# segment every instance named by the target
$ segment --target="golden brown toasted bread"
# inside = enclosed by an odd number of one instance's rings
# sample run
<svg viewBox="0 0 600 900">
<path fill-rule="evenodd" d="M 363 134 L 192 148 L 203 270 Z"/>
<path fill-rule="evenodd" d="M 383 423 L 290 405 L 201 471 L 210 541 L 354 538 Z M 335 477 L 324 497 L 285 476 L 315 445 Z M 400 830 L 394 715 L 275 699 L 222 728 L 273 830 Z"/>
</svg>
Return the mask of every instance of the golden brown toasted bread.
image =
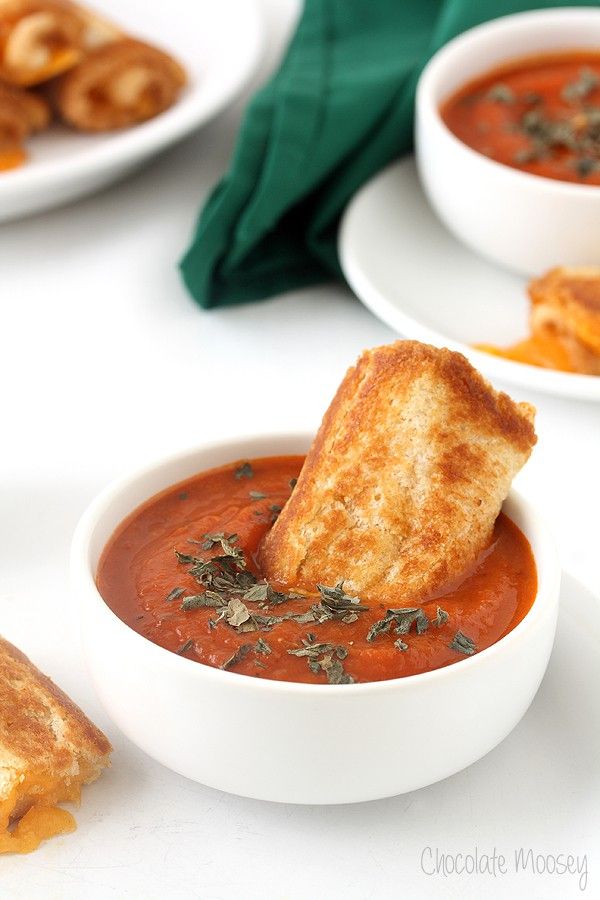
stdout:
<svg viewBox="0 0 600 900">
<path fill-rule="evenodd" d="M 66 800 L 78 801 L 82 785 L 95 780 L 109 763 L 110 743 L 104 735 L 65 694 L 34 666 L 29 659 L 10 643 L 0 637 L 0 852 L 27 852 L 36 848 L 44 838 L 71 830 L 75 827 L 73 817 L 65 810 L 56 808 L 56 804 Z"/>
<path fill-rule="evenodd" d="M 37 85 L 60 74 L 75 65 L 82 56 L 85 40 L 86 18 L 82 10 L 69 0 L 0 0 L 0 78 L 9 83 L 25 87 Z"/>
<path fill-rule="evenodd" d="M 536 439 L 533 426 L 534 408 L 495 391 L 462 355 L 411 341 L 402 341 L 365 352 L 347 374 L 326 413 L 293 492 L 262 547 L 262 561 L 266 577 L 284 587 L 313 590 L 316 583 L 334 584 L 343 579 L 345 589 L 358 593 L 363 598 L 398 606 L 432 597 L 449 582 L 463 574 L 489 542 L 495 520 L 513 478 L 529 456 Z"/>
<path fill-rule="evenodd" d="M 0 81 L 0 119 L 3 129 L 0 133 L 0 143 L 6 143 L 9 138 L 16 138 L 23 139 L 33 132 L 43 130 L 49 125 L 51 114 L 49 105 L 42 97 L 34 93 L 11 85 L 5 84 Z M 13 126 L 9 129 L 9 117 L 15 120 Z"/>
<path fill-rule="evenodd" d="M 54 86 L 54 101 L 59 114 L 72 127 L 85 131 L 106 131 L 127 127 L 154 117 L 175 103 L 187 80 L 186 73 L 176 60 L 156 47 L 128 37 L 124 37 L 119 40 L 103 44 L 91 50 L 79 64 L 57 80 Z"/>
<path fill-rule="evenodd" d="M 531 320 L 532 333 L 538 337 L 550 337 L 561 342 L 573 363 L 573 368 L 577 371 L 588 374 L 600 375 L 600 267 L 583 267 L 573 268 L 561 267 L 550 270 L 545 276 L 530 282 L 529 293 L 532 301 Z"/>
</svg>

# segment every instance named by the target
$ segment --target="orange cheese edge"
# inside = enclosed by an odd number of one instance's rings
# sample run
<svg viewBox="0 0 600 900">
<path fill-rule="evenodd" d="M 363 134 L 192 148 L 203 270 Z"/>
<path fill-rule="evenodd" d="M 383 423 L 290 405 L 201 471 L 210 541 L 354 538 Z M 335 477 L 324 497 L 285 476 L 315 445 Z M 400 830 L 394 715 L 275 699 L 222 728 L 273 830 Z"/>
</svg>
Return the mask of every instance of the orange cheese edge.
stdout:
<svg viewBox="0 0 600 900">
<path fill-rule="evenodd" d="M 27 853 L 36 849 L 42 841 L 60 834 L 65 834 L 75 830 L 76 824 L 73 814 L 55 805 L 64 801 L 79 802 L 83 778 L 66 783 L 44 774 L 22 775 L 6 799 L 0 802 L 0 853 L 14 852 L 19 853 Z"/>
<path fill-rule="evenodd" d="M 23 87 L 29 87 L 37 85 L 59 75 L 72 68 L 79 63 L 82 57 L 82 52 L 75 48 L 67 47 L 55 50 L 52 54 L 49 61 L 44 65 L 33 69 L 25 68 L 7 70 L 5 74 L 10 82 Z"/>
<path fill-rule="evenodd" d="M 19 147 L 8 149 L 0 150 L 0 172 L 14 169 L 23 165 L 27 159 L 27 155 L 23 148 Z"/>
<path fill-rule="evenodd" d="M 553 369 L 566 372 L 578 372 L 579 370 L 575 361 L 564 346 L 559 340 L 548 335 L 543 337 L 536 335 L 515 344 L 507 348 L 502 348 L 486 344 L 475 344 L 474 348 L 489 354 L 538 367 Z"/>
</svg>

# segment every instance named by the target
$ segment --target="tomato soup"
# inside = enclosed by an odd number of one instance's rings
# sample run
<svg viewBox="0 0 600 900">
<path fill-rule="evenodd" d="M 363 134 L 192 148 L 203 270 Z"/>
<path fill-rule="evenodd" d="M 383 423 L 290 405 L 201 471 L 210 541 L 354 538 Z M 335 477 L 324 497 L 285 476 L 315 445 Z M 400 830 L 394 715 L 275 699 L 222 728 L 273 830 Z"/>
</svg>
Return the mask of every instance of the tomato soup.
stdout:
<svg viewBox="0 0 600 900">
<path fill-rule="evenodd" d="M 480 153 L 500 163 L 537 175 L 558 180 L 595 185 L 600 184 L 600 52 L 578 50 L 536 56 L 513 61 L 466 84 L 444 102 L 440 111 L 445 124 L 461 141 Z"/>
<path fill-rule="evenodd" d="M 303 463 L 303 456 L 288 456 L 256 459 L 206 471 L 151 498 L 119 526 L 103 553 L 97 573 L 98 588 L 108 606 L 131 628 L 160 646 L 199 662 L 256 677 L 310 683 L 343 683 L 376 681 L 415 674 L 452 664 L 490 646 L 514 628 L 532 606 L 537 586 L 535 563 L 527 539 L 505 514 L 498 516 L 491 545 L 459 583 L 417 608 L 400 598 L 395 610 L 383 604 L 364 604 L 340 585 L 315 586 L 314 596 L 301 596 L 280 591 L 260 578 L 259 545 L 290 494 Z"/>
</svg>

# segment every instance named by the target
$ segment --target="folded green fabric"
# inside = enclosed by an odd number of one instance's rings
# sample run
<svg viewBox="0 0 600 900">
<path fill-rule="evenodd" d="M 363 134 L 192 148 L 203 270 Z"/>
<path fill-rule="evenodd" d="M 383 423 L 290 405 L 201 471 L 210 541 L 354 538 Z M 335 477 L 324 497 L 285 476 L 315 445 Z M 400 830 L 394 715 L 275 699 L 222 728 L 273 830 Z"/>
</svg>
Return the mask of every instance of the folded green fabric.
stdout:
<svg viewBox="0 0 600 900">
<path fill-rule="evenodd" d="M 200 215 L 194 238 L 180 266 L 190 294 L 204 307 L 251 301 L 341 276 L 336 246 L 339 217 L 355 191 L 384 165 L 411 149 L 414 91 L 419 72 L 433 52 L 458 33 L 491 18 L 528 9 L 564 5 L 564 0 L 537 3 L 524 0 L 306 0 L 302 16 L 280 69 L 251 101 L 242 124 L 230 169 L 212 193 Z M 578 5 L 597 6 L 597 0 L 579 0 Z"/>
</svg>

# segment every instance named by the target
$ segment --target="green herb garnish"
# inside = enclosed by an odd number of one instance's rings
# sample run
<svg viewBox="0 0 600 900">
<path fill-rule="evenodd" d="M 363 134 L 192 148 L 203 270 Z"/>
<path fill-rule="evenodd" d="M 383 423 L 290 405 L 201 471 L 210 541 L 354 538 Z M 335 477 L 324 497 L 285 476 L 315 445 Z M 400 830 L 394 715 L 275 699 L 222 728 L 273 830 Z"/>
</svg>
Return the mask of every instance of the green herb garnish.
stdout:
<svg viewBox="0 0 600 900">
<path fill-rule="evenodd" d="M 243 595 L 243 599 L 245 602 L 258 603 L 266 603 L 270 587 L 266 582 L 258 582 L 247 590 Z"/>
<path fill-rule="evenodd" d="M 566 84 L 561 93 L 562 98 L 569 103 L 577 103 L 583 100 L 599 86 L 600 80 L 594 71 L 588 67 L 583 67 L 580 71 L 577 80 Z"/>
<path fill-rule="evenodd" d="M 238 627 L 246 622 L 250 619 L 250 612 L 244 603 L 239 598 L 235 597 L 227 603 L 227 610 L 225 614 L 225 619 L 228 624 L 234 627 Z"/>
<path fill-rule="evenodd" d="M 208 535 L 203 546 L 207 549 L 215 543 L 221 544 L 223 553 L 207 560 L 175 550 L 175 555 L 180 563 L 190 565 L 189 574 L 197 580 L 200 584 L 217 589 L 227 589 L 241 591 L 247 590 L 256 582 L 256 578 L 250 573 L 246 571 L 246 561 L 242 549 L 233 545 L 233 541 L 238 539 L 236 534 L 228 537 L 220 535 Z"/>
<path fill-rule="evenodd" d="M 395 633 L 399 635 L 408 633 L 414 623 L 418 635 L 423 633 L 429 628 L 429 620 L 423 609 L 415 607 L 413 608 L 406 608 L 388 609 L 385 618 L 374 623 L 369 630 L 367 636 L 367 640 L 371 642 L 379 635 L 388 632 L 394 624 Z"/>
<path fill-rule="evenodd" d="M 260 491 L 251 490 L 250 492 L 249 490 L 249 495 L 252 500 L 258 500 L 265 499 L 268 495 Z"/>
<path fill-rule="evenodd" d="M 524 94 L 522 98 L 524 103 L 531 105 L 536 105 L 542 102 L 542 96 L 538 93 L 533 91 L 529 91 Z"/>
<path fill-rule="evenodd" d="M 339 658 L 334 658 L 330 655 L 326 655 L 321 659 L 316 662 L 325 673 L 329 684 L 350 684 L 354 683 L 354 678 L 346 672 Z"/>
<path fill-rule="evenodd" d="M 253 468 L 249 462 L 245 462 L 235 470 L 234 477 L 238 480 L 242 478 L 252 478 L 254 474 Z"/>
<path fill-rule="evenodd" d="M 311 610 L 301 613 L 291 613 L 284 616 L 262 615 L 250 611 L 245 603 L 256 603 L 262 606 L 275 606 L 293 599 L 305 599 L 300 594 L 277 592 L 266 582 L 261 582 L 247 569 L 245 556 L 241 548 L 234 545 L 239 536 L 216 533 L 205 535 L 204 548 L 208 549 L 219 544 L 224 554 L 206 559 L 174 551 L 180 563 L 190 566 L 189 574 L 204 587 L 204 592 L 183 598 L 181 608 L 186 611 L 209 607 L 219 610 L 218 618 L 209 620 L 209 627 L 214 629 L 221 619 L 241 633 L 270 629 L 281 622 L 292 619 L 302 624 L 319 620 L 316 613 Z"/>
<path fill-rule="evenodd" d="M 511 104 L 515 102 L 515 95 L 512 89 L 503 83 L 497 83 L 489 89 L 486 95 L 486 99 L 495 102 L 507 104 Z"/>
<path fill-rule="evenodd" d="M 545 114 L 542 107 L 536 107 L 525 112 L 515 128 L 528 138 L 530 145 L 516 152 L 513 157 L 513 162 L 518 165 L 523 165 L 560 154 L 566 151 L 572 153 L 576 158 L 568 163 L 573 166 L 580 178 L 585 178 L 600 168 L 600 106 L 583 106 L 576 110 L 567 118 L 551 118 Z M 576 84 L 591 84 L 588 79 Z M 593 73 L 596 84 L 600 84 L 600 80 Z"/>
<path fill-rule="evenodd" d="M 421 609 L 417 615 L 415 619 L 416 630 L 419 635 L 424 633 L 429 627 L 429 620 L 425 613 Z M 397 633 L 403 633 L 398 631 L 397 631 Z"/>
<path fill-rule="evenodd" d="M 185 593 L 185 589 L 181 587 L 175 587 L 166 597 L 164 602 L 170 602 L 177 599 L 184 593 Z"/>
<path fill-rule="evenodd" d="M 478 651 L 473 640 L 459 630 L 455 635 L 449 646 L 452 649 L 466 655 L 472 655 Z"/>
<path fill-rule="evenodd" d="M 256 643 L 254 649 L 255 653 L 267 655 L 271 654 L 272 649 L 268 643 L 261 637 L 260 637 Z"/>
<path fill-rule="evenodd" d="M 442 626 L 449 621 L 449 614 L 444 610 L 438 606 L 437 607 L 435 620 L 434 618 L 433 623 L 438 628 Z"/>
<path fill-rule="evenodd" d="M 358 598 L 345 593 L 342 581 L 333 587 L 319 585 L 320 602 L 301 612 L 291 612 L 280 615 L 269 613 L 270 608 L 292 600 L 306 600 L 306 596 L 291 592 L 279 592 L 264 580 L 260 581 L 247 568 L 247 562 L 243 550 L 236 545 L 239 536 L 218 532 L 205 534 L 201 547 L 207 551 L 219 545 L 221 553 L 210 558 L 205 558 L 175 550 L 176 557 L 180 563 L 189 567 L 188 572 L 203 588 L 203 592 L 183 597 L 180 608 L 186 612 L 210 607 L 218 611 L 217 617 L 208 620 L 208 628 L 215 629 L 220 621 L 237 630 L 239 634 L 270 630 L 285 621 L 293 621 L 299 624 L 320 624 L 327 621 L 340 620 L 344 623 L 356 621 L 359 613 L 368 609 Z M 254 612 L 247 604 L 259 606 L 262 612 Z M 337 677 L 337 667 L 333 667 L 333 676 Z"/>
<path fill-rule="evenodd" d="M 317 589 L 321 596 L 321 603 L 332 615 L 332 617 L 338 617 L 349 612 L 357 612 L 366 611 L 370 608 L 361 604 L 360 598 L 347 595 L 343 588 L 344 581 L 340 581 L 333 587 L 317 584 Z"/>
<path fill-rule="evenodd" d="M 584 178 L 596 171 L 600 170 L 600 160 L 596 160 L 589 157 L 581 157 L 573 162 L 573 165 L 579 177 Z"/>
<path fill-rule="evenodd" d="M 224 533 L 208 533 L 204 535 L 204 539 L 201 543 L 201 549 L 206 550 L 212 549 L 216 544 L 220 544 L 223 552 L 227 556 L 231 556 L 237 558 L 243 558 L 243 553 L 240 548 L 234 546 L 240 537 L 236 534 L 225 535 Z M 190 541 L 193 543 L 199 543 L 195 541 Z"/>
<path fill-rule="evenodd" d="M 228 670 L 246 658 L 246 657 L 252 649 L 252 644 L 247 643 L 242 645 L 219 667 L 223 670 Z"/>
<path fill-rule="evenodd" d="M 576 137 L 574 128 L 570 120 L 554 120 L 545 115 L 541 109 L 533 109 L 524 113 L 518 127 L 533 143 L 533 150 L 541 156 L 550 149 L 557 148 L 576 149 Z"/>
<path fill-rule="evenodd" d="M 389 632 L 393 621 L 392 617 L 386 617 L 386 618 L 376 621 L 370 628 L 367 634 L 367 641 L 372 642 L 379 635 Z"/>
<path fill-rule="evenodd" d="M 532 148 L 525 148 L 514 153 L 513 160 L 517 165 L 527 165 L 533 162 L 537 162 L 542 155 L 540 151 Z"/>
<path fill-rule="evenodd" d="M 314 643 L 304 638 L 302 647 L 295 649 L 288 649 L 288 654 L 300 657 L 306 657 L 312 659 L 316 659 L 320 655 L 327 652 L 335 652 L 339 659 L 344 659 L 347 655 L 348 651 L 343 645 L 335 645 L 327 643 Z"/>
<path fill-rule="evenodd" d="M 345 672 L 342 662 L 348 655 L 348 649 L 342 645 L 336 645 L 325 643 L 314 643 L 308 639 L 304 639 L 301 648 L 287 650 L 290 655 L 306 658 L 310 669 L 314 673 L 325 672 L 329 684 L 345 684 L 354 683 L 353 677 Z"/>
<path fill-rule="evenodd" d="M 190 639 L 183 644 L 181 646 L 176 652 L 177 656 L 185 653 L 189 650 L 194 646 L 194 640 Z"/>
<path fill-rule="evenodd" d="M 180 608 L 185 611 L 209 607 L 214 608 L 218 608 L 224 605 L 221 597 L 210 592 L 204 592 L 203 594 L 191 595 L 183 599 L 182 603 Z"/>
</svg>

